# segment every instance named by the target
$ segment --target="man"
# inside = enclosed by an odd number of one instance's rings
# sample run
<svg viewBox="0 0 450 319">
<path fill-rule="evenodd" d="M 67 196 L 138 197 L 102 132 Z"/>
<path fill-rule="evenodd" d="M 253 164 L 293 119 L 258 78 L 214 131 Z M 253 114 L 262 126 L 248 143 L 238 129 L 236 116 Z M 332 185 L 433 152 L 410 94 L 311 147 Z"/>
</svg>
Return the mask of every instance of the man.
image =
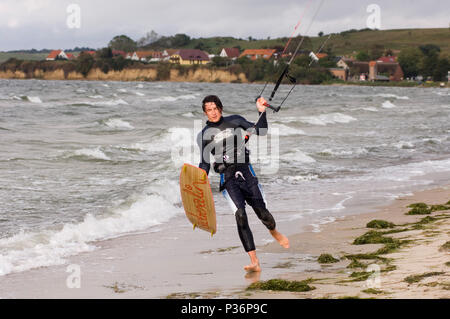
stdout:
<svg viewBox="0 0 450 319">
<path fill-rule="evenodd" d="M 252 207 L 258 217 L 267 228 L 273 237 L 285 248 L 289 248 L 289 241 L 287 237 L 277 231 L 275 220 L 268 210 L 259 186 L 258 180 L 249 161 L 249 151 L 245 145 L 245 141 L 248 137 L 244 137 L 242 133 L 247 130 L 248 134 L 266 135 L 268 127 L 264 104 L 266 103 L 265 98 L 258 98 L 256 105 L 260 116 L 256 124 L 249 122 L 240 115 L 222 116 L 223 105 L 217 96 L 211 95 L 205 97 L 202 103 L 203 110 L 208 119 L 207 123 L 197 138 L 201 153 L 201 160 L 199 167 L 203 169 L 209 174 L 210 166 L 210 153 L 214 158 L 214 170 L 221 174 L 221 189 L 233 210 L 235 215 L 239 237 L 250 258 L 250 264 L 243 268 L 248 272 L 260 272 L 261 268 L 256 253 L 253 236 L 249 226 L 245 208 L 246 202 Z"/>
</svg>

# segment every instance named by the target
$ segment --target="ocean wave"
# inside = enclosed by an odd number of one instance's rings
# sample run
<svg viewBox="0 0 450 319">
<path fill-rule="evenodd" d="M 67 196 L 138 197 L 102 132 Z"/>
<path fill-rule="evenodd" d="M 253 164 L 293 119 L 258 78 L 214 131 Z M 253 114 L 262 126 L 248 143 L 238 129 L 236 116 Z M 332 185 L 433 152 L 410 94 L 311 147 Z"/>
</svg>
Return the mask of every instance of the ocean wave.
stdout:
<svg viewBox="0 0 450 319">
<path fill-rule="evenodd" d="M 111 129 L 118 130 L 133 130 L 134 128 L 131 124 L 119 118 L 113 118 L 103 121 L 101 121 L 101 123 Z"/>
<path fill-rule="evenodd" d="M 400 96 L 393 94 L 387 94 L 381 93 L 376 95 L 381 97 L 388 98 L 393 98 L 401 100 L 407 100 L 411 99 L 407 96 Z"/>
<path fill-rule="evenodd" d="M 364 108 L 360 108 L 363 110 L 373 112 L 378 112 L 378 109 L 374 107 L 362 107 Z"/>
<path fill-rule="evenodd" d="M 198 98 L 198 94 L 186 94 L 188 95 L 183 95 L 174 97 L 172 96 L 168 96 L 151 99 L 147 100 L 150 102 L 174 102 L 178 100 L 185 100 L 196 99 Z"/>
<path fill-rule="evenodd" d="M 312 163 L 316 162 L 316 160 L 299 150 L 296 151 L 292 153 L 288 153 L 284 154 L 279 158 L 285 161 L 291 162 L 308 163 Z"/>
<path fill-rule="evenodd" d="M 90 102 L 90 104 L 98 106 L 110 106 L 125 105 L 129 105 L 127 102 L 122 99 L 118 99 L 116 100 L 104 101 L 94 102 Z"/>
<path fill-rule="evenodd" d="M 287 182 L 290 184 L 296 184 L 304 182 L 308 182 L 319 179 L 319 176 L 315 174 L 310 174 L 306 175 L 298 175 L 290 176 L 292 175 L 282 177 L 282 183 Z"/>
<path fill-rule="evenodd" d="M 395 108 L 396 106 L 396 105 L 389 101 L 386 101 L 382 103 L 381 107 L 383 108 L 387 108 L 387 109 L 391 108 Z"/>
<path fill-rule="evenodd" d="M 86 148 L 80 149 L 73 151 L 68 151 L 64 152 L 63 158 L 76 158 L 84 160 L 88 160 L 107 161 L 111 161 L 111 158 L 104 153 L 99 146 L 95 148 Z"/>
<path fill-rule="evenodd" d="M 299 120 L 305 123 L 313 125 L 318 125 L 325 126 L 329 124 L 342 123 L 348 123 L 353 121 L 357 121 L 357 119 L 351 116 L 340 113 L 331 113 L 327 114 L 324 114 L 316 116 L 308 116 L 300 117 Z"/>
<path fill-rule="evenodd" d="M 317 155 L 322 156 L 327 156 L 346 157 L 356 155 L 356 156 L 363 155 L 368 153 L 368 149 L 361 147 L 357 147 L 359 148 L 347 150 L 343 149 L 338 150 L 334 149 L 327 149 L 320 151 L 322 152 L 317 153 Z"/>
<path fill-rule="evenodd" d="M 186 113 L 182 114 L 182 116 L 192 118 L 196 116 L 191 112 Z"/>
<path fill-rule="evenodd" d="M 414 143 L 407 141 L 399 141 L 398 143 L 394 143 L 393 146 L 399 149 L 414 149 L 415 147 Z"/>
<path fill-rule="evenodd" d="M 23 96 L 19 97 L 17 96 L 13 96 L 12 99 L 18 100 L 32 102 L 30 103 L 42 104 L 42 101 L 39 96 Z"/>
<path fill-rule="evenodd" d="M 145 152 L 149 153 L 162 152 L 166 152 L 171 151 L 174 143 L 172 140 L 172 135 L 169 131 L 169 133 L 164 133 L 159 136 L 156 136 L 152 138 L 151 142 L 138 142 L 130 144 L 118 145 L 117 148 L 128 151 L 135 152 Z"/>
<path fill-rule="evenodd" d="M 64 264 L 67 257 L 96 249 L 95 241 L 113 238 L 133 232 L 145 230 L 157 225 L 168 222 L 172 218 L 181 213 L 182 209 L 178 207 L 179 198 L 178 193 L 171 191 L 178 186 L 177 182 L 167 180 L 152 184 L 144 193 L 133 196 L 126 202 L 115 208 L 106 216 L 94 216 L 90 214 L 86 215 L 81 223 L 65 223 L 60 230 L 43 230 L 39 232 L 21 232 L 11 237 L 0 239 L 0 275 L 29 270 L 34 268 Z"/>
<path fill-rule="evenodd" d="M 300 135 L 306 135 L 306 134 L 303 130 L 294 128 L 281 124 L 270 125 L 269 130 L 270 134 L 278 135 L 281 136 Z"/>
</svg>

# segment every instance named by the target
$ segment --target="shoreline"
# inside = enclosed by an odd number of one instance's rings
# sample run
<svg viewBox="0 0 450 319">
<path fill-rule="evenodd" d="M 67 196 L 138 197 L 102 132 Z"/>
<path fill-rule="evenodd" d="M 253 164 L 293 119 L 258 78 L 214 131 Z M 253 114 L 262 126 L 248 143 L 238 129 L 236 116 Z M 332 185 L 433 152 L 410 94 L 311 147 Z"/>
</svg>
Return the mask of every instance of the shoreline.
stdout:
<svg viewBox="0 0 450 319">
<path fill-rule="evenodd" d="M 79 73 L 72 71 L 66 74 L 63 69 L 57 69 L 45 72 L 38 70 L 34 71 L 34 76 L 30 77 L 22 71 L 0 71 L 0 79 L 5 80 L 32 80 L 55 81 L 101 81 L 108 82 L 112 81 L 117 82 L 147 82 L 151 83 L 162 82 L 212 83 L 251 84 L 263 85 L 267 82 L 249 82 L 243 73 L 237 75 L 227 70 L 200 68 L 196 70 L 190 70 L 184 74 L 175 69 L 170 71 L 170 79 L 159 80 L 155 69 L 136 69 L 130 68 L 119 71 L 111 71 L 107 73 L 103 73 L 98 69 L 92 69 L 85 78 Z M 314 85 L 337 86 L 381 87 L 406 88 L 450 88 L 450 82 L 416 83 L 407 81 L 397 82 L 344 82 L 338 81 L 329 81 L 318 84 L 308 84 L 298 83 L 298 85 Z M 444 87 L 440 84 L 444 83 Z"/>
<path fill-rule="evenodd" d="M 380 207 L 374 212 L 354 214 L 339 218 L 335 221 L 321 226 L 321 232 L 315 232 L 311 225 L 304 232 L 288 235 L 292 247 L 286 250 L 274 242 L 256 247 L 263 269 L 261 273 L 245 274 L 242 267 L 249 259 L 235 240 L 226 247 L 211 240 L 201 240 L 207 232 L 189 232 L 182 244 L 173 239 L 169 233 L 146 233 L 130 234 L 96 243 L 96 250 L 69 257 L 63 265 L 38 268 L 23 272 L 9 274 L 0 278 L 0 298 L 112 298 L 152 298 L 156 299 L 173 298 L 179 299 L 190 298 L 256 299 L 320 298 L 450 298 L 449 288 L 450 280 L 448 252 L 439 252 L 439 248 L 447 241 L 450 230 L 450 218 L 429 225 L 422 229 L 388 235 L 397 238 L 408 237 L 416 242 L 381 257 L 393 259 L 388 265 L 396 268 L 385 272 L 386 265 L 380 262 L 381 280 L 380 286 L 372 291 L 367 286 L 367 280 L 351 281 L 351 272 L 365 272 L 365 269 L 348 269 L 351 260 L 342 257 L 349 254 L 367 254 L 382 248 L 383 244 L 352 245 L 353 240 L 370 230 L 364 226 L 369 220 L 382 219 L 400 225 L 419 221 L 424 215 L 404 215 L 409 204 L 419 202 L 430 204 L 442 204 L 450 199 L 450 185 L 414 192 L 412 196 L 400 197 L 387 206 Z M 316 289 L 306 292 L 267 291 L 261 290 L 245 290 L 248 286 L 257 281 L 264 282 L 275 278 L 292 281 L 314 280 L 309 285 Z M 424 279 L 416 284 L 409 284 L 404 281 L 407 277 L 431 272 L 444 273 Z M 67 286 L 75 273 L 71 267 L 80 266 L 81 283 L 79 289 L 72 289 Z M 331 264 L 319 264 L 316 257 L 325 253 L 330 254 L 341 261 Z M 445 213 L 450 217 L 450 210 L 434 212 L 427 217 Z M 165 252 L 163 264 L 157 260 L 161 255 L 161 248 Z M 223 224 L 233 227 L 231 218 Z M 182 227 L 191 228 L 182 218 Z"/>
</svg>

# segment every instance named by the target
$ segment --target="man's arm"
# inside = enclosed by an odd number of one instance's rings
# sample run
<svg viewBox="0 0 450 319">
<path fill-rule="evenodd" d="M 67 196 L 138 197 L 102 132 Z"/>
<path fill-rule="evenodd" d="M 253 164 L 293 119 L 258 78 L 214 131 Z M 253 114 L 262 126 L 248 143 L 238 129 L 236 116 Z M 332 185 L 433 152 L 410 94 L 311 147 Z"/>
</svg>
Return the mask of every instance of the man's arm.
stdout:
<svg viewBox="0 0 450 319">
<path fill-rule="evenodd" d="M 205 158 L 204 150 L 206 145 L 206 143 L 203 139 L 203 132 L 205 131 L 201 131 L 198 135 L 197 138 L 197 142 L 200 149 L 200 159 L 199 168 L 204 169 L 209 176 L 210 164 L 210 156 L 208 153 L 208 159 Z"/>
</svg>

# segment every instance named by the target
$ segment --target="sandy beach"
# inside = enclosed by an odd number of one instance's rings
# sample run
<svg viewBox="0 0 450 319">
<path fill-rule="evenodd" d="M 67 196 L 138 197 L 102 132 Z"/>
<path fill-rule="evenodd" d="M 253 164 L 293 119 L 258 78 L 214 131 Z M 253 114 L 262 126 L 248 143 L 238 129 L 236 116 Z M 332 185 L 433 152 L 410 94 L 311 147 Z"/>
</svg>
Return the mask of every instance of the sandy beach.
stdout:
<svg viewBox="0 0 450 319">
<path fill-rule="evenodd" d="M 318 256 L 326 252 L 340 261 L 332 264 L 322 264 L 321 270 L 302 273 L 291 273 L 277 277 L 280 279 L 300 281 L 309 280 L 315 289 L 307 292 L 289 292 L 248 290 L 235 297 L 256 298 L 373 298 L 406 299 L 431 299 L 450 298 L 450 252 L 449 248 L 450 230 L 450 210 L 435 211 L 429 215 L 406 215 L 409 210 L 408 205 L 423 202 L 433 206 L 447 203 L 450 198 L 450 186 L 441 188 L 418 192 L 411 196 L 397 199 L 393 204 L 374 213 L 349 216 L 334 223 L 325 225 L 320 233 L 309 232 L 291 236 L 292 251 L 312 254 Z M 351 261 L 343 256 L 372 253 L 385 246 L 381 244 L 353 245 L 354 239 L 368 232 L 367 223 L 374 219 L 385 220 L 397 225 L 394 229 L 409 229 L 404 231 L 387 235 L 397 239 L 411 241 L 390 253 L 378 256 L 388 259 L 387 265 L 379 260 L 369 260 L 365 264 L 371 264 L 373 269 L 349 268 Z M 355 272 L 363 272 L 372 270 L 379 271 L 374 277 L 356 281 L 350 275 Z M 413 227 L 426 216 L 430 216 L 437 219 L 433 222 Z M 264 250 L 276 252 L 281 250 L 274 245 L 268 245 Z"/>
<path fill-rule="evenodd" d="M 180 244 L 165 235 L 155 236 L 151 233 L 136 234 L 99 242 L 96 250 L 71 257 L 68 262 L 60 266 L 44 267 L 0 277 L 0 297 L 6 298 L 245 298 L 372 298 L 449 298 L 450 273 L 449 268 L 450 255 L 448 249 L 450 225 L 450 210 L 435 211 L 428 215 L 405 215 L 410 204 L 421 202 L 431 205 L 446 204 L 450 198 L 450 186 L 418 192 L 413 195 L 397 199 L 393 204 L 372 213 L 347 216 L 322 226 L 320 232 L 313 232 L 313 228 L 299 234 L 290 235 L 291 247 L 287 251 L 274 242 L 257 247 L 263 270 L 260 274 L 245 274 L 241 267 L 248 261 L 240 246 L 218 247 L 212 242 L 198 240 L 198 233 L 194 232 L 183 244 L 185 249 L 181 250 L 171 246 Z M 374 219 L 388 221 L 396 225 L 393 229 L 405 229 L 383 236 L 410 241 L 387 254 L 380 254 L 378 259 L 367 260 L 357 259 L 365 266 L 358 268 L 347 268 L 352 261 L 349 255 L 373 253 L 385 244 L 354 245 L 353 240 L 371 230 L 365 224 Z M 308 285 L 315 288 L 305 292 L 262 290 L 246 290 L 254 282 L 265 282 L 272 279 L 281 279 L 291 281 L 308 281 Z M 317 263 L 317 257 L 325 253 L 330 254 L 340 261 L 330 264 Z M 413 227 L 426 216 L 434 217 L 434 221 L 419 227 Z M 365 273 L 375 275 L 354 281 L 351 273 Z M 162 247 L 170 260 L 158 262 Z M 371 273 L 366 271 L 369 264 L 377 272 Z"/>
</svg>

